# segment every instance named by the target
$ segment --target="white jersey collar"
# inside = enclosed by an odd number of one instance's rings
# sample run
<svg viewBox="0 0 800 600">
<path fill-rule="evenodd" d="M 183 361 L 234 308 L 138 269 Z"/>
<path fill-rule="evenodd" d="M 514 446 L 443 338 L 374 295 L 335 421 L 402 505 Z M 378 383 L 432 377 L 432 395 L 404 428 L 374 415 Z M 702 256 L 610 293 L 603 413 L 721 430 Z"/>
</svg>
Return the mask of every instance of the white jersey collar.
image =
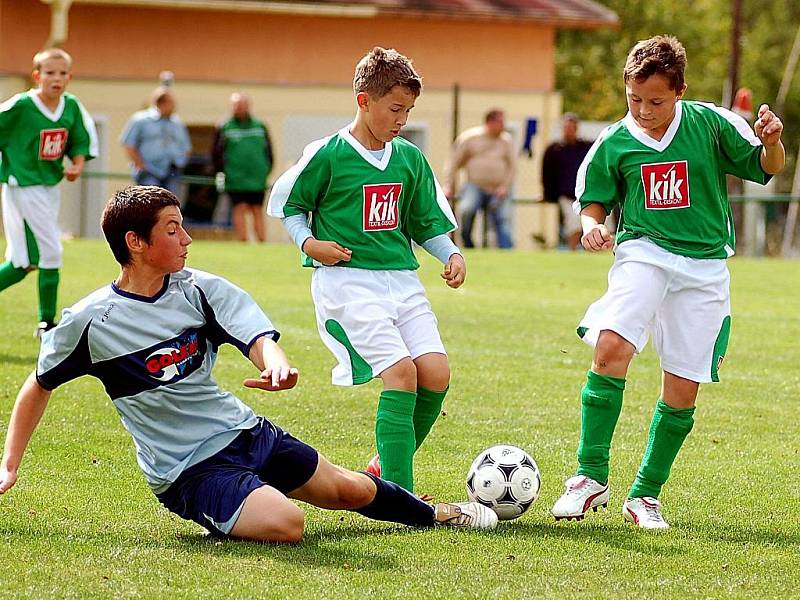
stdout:
<svg viewBox="0 0 800 600">
<path fill-rule="evenodd" d="M 678 100 L 676 105 L 674 118 L 661 140 L 656 140 L 644 132 L 635 121 L 630 111 L 626 115 L 623 121 L 626 127 L 633 137 L 646 146 L 658 152 L 662 152 L 670 145 L 676 134 L 682 119 L 682 101 Z"/>
<path fill-rule="evenodd" d="M 51 111 L 42 101 L 39 96 L 38 91 L 39 90 L 31 89 L 28 93 L 34 103 L 41 113 L 54 123 L 62 117 L 65 106 L 65 101 L 63 93 L 59 99 L 59 103 L 55 111 Z"/>
<path fill-rule="evenodd" d="M 339 135 L 356 150 L 363 159 L 379 170 L 383 171 L 387 168 L 392 154 L 393 146 L 392 142 L 384 143 L 384 153 L 381 159 L 377 158 L 356 139 L 350 132 L 350 128 L 355 124 L 353 122 L 339 131 Z"/>
</svg>

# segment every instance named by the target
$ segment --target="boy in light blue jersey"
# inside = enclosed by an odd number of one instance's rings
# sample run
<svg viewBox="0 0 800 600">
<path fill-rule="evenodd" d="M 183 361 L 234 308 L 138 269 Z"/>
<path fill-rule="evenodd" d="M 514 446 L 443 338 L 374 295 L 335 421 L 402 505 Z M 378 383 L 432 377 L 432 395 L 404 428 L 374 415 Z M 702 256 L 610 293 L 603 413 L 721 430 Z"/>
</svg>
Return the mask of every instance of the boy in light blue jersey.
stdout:
<svg viewBox="0 0 800 600">
<path fill-rule="evenodd" d="M 581 427 L 577 474 L 566 481 L 566 490 L 551 509 L 556 519 L 582 519 L 587 510 L 608 505 L 609 447 L 620 412 L 628 365 L 652 335 L 663 373 L 661 393 L 652 418 L 647 446 L 639 471 L 623 505 L 624 519 L 646 529 L 667 529 L 658 498 L 680 448 L 693 426 L 695 405 L 700 383 L 718 381 L 718 371 L 726 352 L 730 331 L 729 275 L 725 259 L 735 252 L 734 226 L 726 191 L 727 173 L 763 184 L 784 168 L 785 156 L 780 137 L 784 125 L 764 104 L 760 107 L 754 133 L 745 121 L 730 111 L 710 104 L 684 100 L 686 53 L 675 37 L 659 36 L 639 42 L 629 53 L 624 73 L 629 111 L 625 118 L 607 128 L 593 145 L 579 169 L 576 195 L 581 211 L 584 249 L 595 252 L 612 247 L 613 239 L 603 222 L 616 203 L 622 207 L 616 242 L 616 254 L 606 294 L 588 308 L 577 333 L 594 348 L 593 362 L 581 395 Z"/>
<path fill-rule="evenodd" d="M 359 385 L 381 377 L 384 386 L 377 403 L 375 434 L 378 454 L 369 464 L 368 470 L 413 491 L 413 456 L 430 432 L 441 411 L 450 380 L 450 368 L 434 314 L 415 270 L 419 267 L 411 244 L 415 241 L 444 264 L 442 276 L 452 289 L 462 286 L 467 272 L 464 257 L 446 234 L 456 228 L 455 216 L 422 151 L 399 135 L 421 91 L 422 82 L 408 59 L 394 50 L 376 47 L 357 64 L 353 82 L 358 110 L 354 122 L 333 135 L 307 145 L 299 162 L 282 175 L 273 187 L 267 213 L 280 218 L 305 256 L 305 266 L 313 266 L 312 291 L 320 337 L 339 362 L 331 374 L 334 385 Z"/>
<path fill-rule="evenodd" d="M 296 542 L 303 536 L 304 514 L 289 498 L 301 500 L 324 508 L 353 510 L 371 518 L 421 527 L 443 525 L 493 529 L 498 519 L 490 509 L 474 503 L 429 505 L 396 485 L 368 474 L 352 472 L 331 464 L 315 450 L 257 414 L 233 394 L 219 389 L 211 374 L 220 344 L 231 343 L 259 369 L 261 377 L 244 380 L 247 387 L 276 391 L 294 387 L 299 376 L 276 343 L 280 334 L 249 295 L 223 278 L 184 267 L 191 239 L 183 228 L 177 197 L 164 188 L 139 186 L 117 192 L 105 209 L 101 226 L 122 272 L 115 282 L 96 291 L 65 311 L 59 324 L 43 336 L 38 365 L 19 392 L 9 423 L 0 470 L 0 495 L 13 487 L 24 452 L 54 388 L 82 375 L 92 375 L 101 381 L 135 443 L 137 462 L 154 494 L 169 510 L 208 529 L 213 534 L 257 541 Z"/>
</svg>

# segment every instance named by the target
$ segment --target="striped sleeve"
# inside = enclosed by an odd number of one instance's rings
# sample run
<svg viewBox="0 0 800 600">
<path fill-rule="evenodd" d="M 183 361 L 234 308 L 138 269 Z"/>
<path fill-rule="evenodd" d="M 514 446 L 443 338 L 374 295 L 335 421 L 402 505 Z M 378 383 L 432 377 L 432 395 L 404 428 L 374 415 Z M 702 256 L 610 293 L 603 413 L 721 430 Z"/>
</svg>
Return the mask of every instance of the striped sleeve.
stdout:
<svg viewBox="0 0 800 600">
<path fill-rule="evenodd" d="M 273 185 L 267 207 L 267 214 L 274 217 L 283 218 L 297 214 L 307 214 L 315 209 L 330 180 L 331 171 L 329 162 L 326 158 L 323 150 L 332 137 L 330 136 L 311 143 L 305 148 L 299 161 L 280 176 Z"/>
</svg>

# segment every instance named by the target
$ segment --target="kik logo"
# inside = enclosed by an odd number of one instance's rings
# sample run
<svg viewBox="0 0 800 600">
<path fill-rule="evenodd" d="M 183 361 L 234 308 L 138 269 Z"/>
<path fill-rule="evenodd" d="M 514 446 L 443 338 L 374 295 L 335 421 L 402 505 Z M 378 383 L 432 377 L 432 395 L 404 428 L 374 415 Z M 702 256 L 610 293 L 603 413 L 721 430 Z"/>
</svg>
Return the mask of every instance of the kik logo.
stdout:
<svg viewBox="0 0 800 600">
<path fill-rule="evenodd" d="M 63 155 L 66 148 L 68 133 L 67 129 L 62 128 L 56 129 L 46 129 L 40 131 L 39 160 L 45 160 L 52 161 L 60 159 Z"/>
<path fill-rule="evenodd" d="M 655 210 L 685 208 L 690 206 L 689 186 L 687 161 L 677 161 L 671 162 L 641 165 L 641 174 L 645 195 L 645 208 Z"/>
<path fill-rule="evenodd" d="M 398 208 L 400 196 L 402 189 L 402 183 L 363 185 L 363 231 L 375 231 L 392 230 L 398 227 Z"/>
</svg>

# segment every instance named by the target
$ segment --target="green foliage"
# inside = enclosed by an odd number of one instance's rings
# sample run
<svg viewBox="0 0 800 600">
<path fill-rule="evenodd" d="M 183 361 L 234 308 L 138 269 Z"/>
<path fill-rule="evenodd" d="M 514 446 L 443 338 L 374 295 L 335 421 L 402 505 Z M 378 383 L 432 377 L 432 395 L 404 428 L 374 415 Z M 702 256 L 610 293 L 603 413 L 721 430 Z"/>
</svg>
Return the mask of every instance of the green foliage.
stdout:
<svg viewBox="0 0 800 600">
<path fill-rule="evenodd" d="M 15 489 L 0 498 L 0 595 L 17 598 L 82 597 L 496 598 L 547 597 L 793 597 L 800 583 L 797 461 L 800 321 L 797 314 L 796 262 L 732 259 L 734 317 L 732 345 L 719 383 L 702 388 L 695 424 L 662 497 L 672 530 L 658 536 L 624 525 L 620 507 L 646 443 L 646 429 L 660 389 L 657 357 L 648 349 L 634 361 L 612 453 L 612 503 L 609 511 L 590 514 L 584 523 L 554 523 L 547 512 L 574 467 L 579 420 L 579 390 L 592 353 L 574 334 L 574 326 L 589 303 L 604 291 L 610 255 L 484 251 L 468 253 L 469 278 L 462 290 L 448 290 L 439 277 L 440 265 L 423 255 L 421 276 L 429 292 L 452 363 L 453 379 L 443 415 L 416 458 L 418 491 L 435 494 L 439 500 L 463 499 L 466 468 L 481 449 L 501 441 L 518 445 L 532 452 L 543 473 L 543 495 L 525 516 L 488 534 L 443 530 L 419 531 L 367 521 L 358 515 L 307 508 L 306 538 L 292 548 L 208 539 L 197 526 L 170 515 L 149 492 L 137 468 L 131 443 L 101 385 L 86 377 L 57 389 L 30 445 Z M 215 375 L 221 386 L 237 393 L 255 409 L 323 451 L 335 463 L 362 469 L 374 452 L 373 429 L 379 382 L 353 388 L 334 388 L 330 383 L 331 357 L 318 338 L 308 287 L 310 272 L 299 268 L 296 250 L 288 247 L 198 242 L 191 247 L 191 265 L 224 275 L 252 293 L 283 333 L 281 343 L 302 373 L 297 389 L 275 395 L 241 387 L 241 381 L 255 371 L 235 349 L 223 346 Z M 0 432 L 5 432 L 16 391 L 35 363 L 35 282 L 31 277 L 0 295 L 0 359 Z M 106 248 L 97 241 L 67 241 L 62 296 L 64 306 L 114 279 L 117 270 Z"/>
<path fill-rule="evenodd" d="M 556 82 L 564 97 L 564 109 L 580 113 L 583 118 L 597 120 L 618 120 L 626 111 L 622 71 L 628 51 L 637 41 L 659 34 L 674 34 L 686 47 L 688 57 L 687 80 L 688 85 L 687 98 L 711 101 L 721 105 L 731 51 L 732 0 L 696 0 L 692 2 L 671 2 L 667 0 L 606 0 L 602 3 L 617 12 L 621 20 L 621 28 L 617 30 L 582 31 L 563 31 L 559 33 L 556 61 Z M 756 107 L 762 103 L 774 104 L 800 19 L 800 4 L 794 0 L 774 0 L 770 2 L 757 2 L 744 0 L 743 4 L 739 86 L 752 88 Z M 790 154 L 796 154 L 800 137 L 800 73 L 796 73 L 782 118 L 786 127 L 784 141 Z"/>
</svg>

